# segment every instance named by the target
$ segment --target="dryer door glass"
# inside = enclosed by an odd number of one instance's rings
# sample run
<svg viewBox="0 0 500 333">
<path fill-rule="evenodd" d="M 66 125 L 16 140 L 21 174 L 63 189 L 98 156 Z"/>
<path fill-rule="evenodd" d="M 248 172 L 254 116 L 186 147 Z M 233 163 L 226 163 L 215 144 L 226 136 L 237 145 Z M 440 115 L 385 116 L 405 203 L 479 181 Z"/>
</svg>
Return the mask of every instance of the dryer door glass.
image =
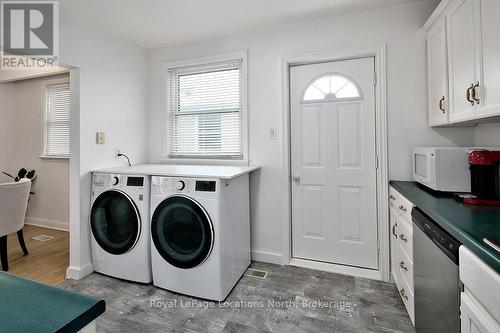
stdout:
<svg viewBox="0 0 500 333">
<path fill-rule="evenodd" d="M 114 190 L 104 192 L 97 197 L 92 207 L 91 214 L 91 230 L 96 241 L 103 249 L 109 253 L 117 255 L 126 253 L 134 247 L 140 232 L 140 218 L 136 207 L 131 198 L 124 193 Z"/>
<path fill-rule="evenodd" d="M 151 232 L 154 245 L 162 257 L 168 262 L 178 268 L 192 268 L 197 266 L 203 262 L 208 256 L 212 248 L 213 240 L 213 231 L 212 224 L 208 215 L 204 209 L 196 202 L 188 198 L 180 196 L 174 196 L 166 199 L 157 207 L 152 217 Z"/>
</svg>

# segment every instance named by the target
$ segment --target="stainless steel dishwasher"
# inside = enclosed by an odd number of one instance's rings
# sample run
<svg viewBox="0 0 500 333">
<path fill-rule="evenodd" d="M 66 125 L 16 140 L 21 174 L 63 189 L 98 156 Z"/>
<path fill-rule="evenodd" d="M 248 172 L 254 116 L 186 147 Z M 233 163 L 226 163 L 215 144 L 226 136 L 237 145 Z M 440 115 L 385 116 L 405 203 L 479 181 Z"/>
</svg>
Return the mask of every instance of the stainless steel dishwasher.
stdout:
<svg viewBox="0 0 500 333">
<path fill-rule="evenodd" d="M 460 243 L 436 223 L 419 208 L 413 208 L 412 217 L 414 225 L 413 231 L 414 251 L 414 289 L 415 311 L 415 326 L 418 333 L 449 333 L 460 332 L 460 294 L 462 287 L 459 279 L 458 254 Z"/>
</svg>

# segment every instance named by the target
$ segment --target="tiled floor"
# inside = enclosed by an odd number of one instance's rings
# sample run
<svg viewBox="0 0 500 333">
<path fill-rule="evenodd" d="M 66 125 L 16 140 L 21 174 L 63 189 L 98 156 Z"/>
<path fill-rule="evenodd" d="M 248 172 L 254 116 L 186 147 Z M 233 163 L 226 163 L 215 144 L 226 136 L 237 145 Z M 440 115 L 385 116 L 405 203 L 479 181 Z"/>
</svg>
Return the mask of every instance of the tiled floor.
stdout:
<svg viewBox="0 0 500 333">
<path fill-rule="evenodd" d="M 97 320 L 97 332 L 287 332 L 415 332 L 394 285 L 358 278 L 288 266 L 280 266 L 258 262 L 254 262 L 251 267 L 268 271 L 267 279 L 244 276 L 223 304 L 211 303 L 159 289 L 150 285 L 143 285 L 126 282 L 95 273 L 79 281 L 67 281 L 63 287 L 105 299 L 107 308 L 105 314 Z"/>
</svg>

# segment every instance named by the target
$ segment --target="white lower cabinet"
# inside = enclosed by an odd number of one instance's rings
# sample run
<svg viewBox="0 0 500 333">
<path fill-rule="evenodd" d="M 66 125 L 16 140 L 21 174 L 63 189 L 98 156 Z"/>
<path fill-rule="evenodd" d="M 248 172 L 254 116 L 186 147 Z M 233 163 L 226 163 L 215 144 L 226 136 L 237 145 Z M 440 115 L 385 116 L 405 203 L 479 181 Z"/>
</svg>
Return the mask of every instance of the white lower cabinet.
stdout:
<svg viewBox="0 0 500 333">
<path fill-rule="evenodd" d="M 394 189 L 390 187 L 389 191 L 390 211 L 391 267 L 391 274 L 411 320 L 413 324 L 415 319 L 414 312 L 414 292 L 413 269 L 413 227 L 411 219 L 411 211 L 415 205 Z"/>
<path fill-rule="evenodd" d="M 459 252 L 459 265 L 460 279 L 464 286 L 464 290 L 461 294 L 461 333 L 500 333 L 500 275 L 463 245 Z M 390 222 L 391 274 L 411 320 L 415 324 L 414 301 L 413 240 L 413 226 L 411 218 L 411 211 L 415 205 L 390 186 L 389 190 L 390 212 Z"/>
<path fill-rule="evenodd" d="M 464 246 L 461 245 L 459 263 L 460 279 L 464 285 L 464 290 L 461 294 L 461 333 L 500 333 L 500 275 Z"/>
<path fill-rule="evenodd" d="M 462 292 L 461 297 L 461 333 L 496 333 L 500 332 L 500 327 L 496 321 L 489 315 L 487 311 L 469 296 L 464 292 Z"/>
</svg>

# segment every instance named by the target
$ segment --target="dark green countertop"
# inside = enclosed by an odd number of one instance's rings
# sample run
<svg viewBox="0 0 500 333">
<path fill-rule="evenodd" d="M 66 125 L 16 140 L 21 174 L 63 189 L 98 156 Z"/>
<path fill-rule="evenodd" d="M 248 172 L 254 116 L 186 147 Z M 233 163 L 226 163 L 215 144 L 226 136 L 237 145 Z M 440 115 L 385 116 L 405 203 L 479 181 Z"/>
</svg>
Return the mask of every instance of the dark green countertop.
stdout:
<svg viewBox="0 0 500 333">
<path fill-rule="evenodd" d="M 101 315 L 106 310 L 104 301 L 52 286 L 47 285 L 4 272 L 0 272 L 0 332 L 24 332 L 37 333 L 60 332 L 77 332 Z"/>
<path fill-rule="evenodd" d="M 483 240 L 487 236 L 500 239 L 500 207 L 478 207 L 466 205 L 459 202 L 452 198 L 450 194 L 443 194 L 429 190 L 415 182 L 403 181 L 390 181 L 390 185 L 424 212 L 459 241 L 500 274 L 500 253 L 486 244 Z"/>
</svg>

